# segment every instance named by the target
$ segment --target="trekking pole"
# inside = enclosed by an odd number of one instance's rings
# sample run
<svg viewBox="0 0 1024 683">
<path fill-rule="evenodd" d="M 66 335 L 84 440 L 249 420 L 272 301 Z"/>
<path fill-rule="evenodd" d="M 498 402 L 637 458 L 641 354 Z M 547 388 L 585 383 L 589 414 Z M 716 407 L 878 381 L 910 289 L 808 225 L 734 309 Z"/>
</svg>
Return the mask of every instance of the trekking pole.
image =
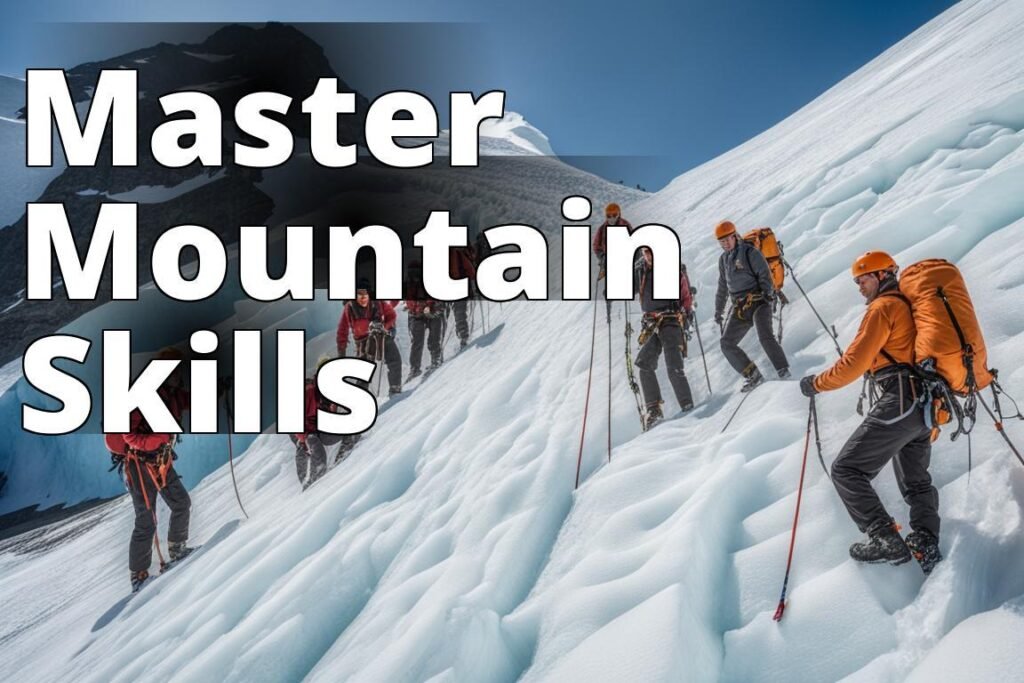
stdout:
<svg viewBox="0 0 1024 683">
<path fill-rule="evenodd" d="M 823 456 L 821 442 L 820 438 L 816 408 L 816 404 L 812 399 L 810 410 L 812 416 L 814 432 L 818 458 L 826 477 L 831 481 L 831 477 L 827 467 L 826 467 Z"/>
<path fill-rule="evenodd" d="M 809 450 L 812 425 L 812 420 L 815 414 L 815 401 L 811 396 L 808 416 L 808 420 L 803 457 L 798 488 L 798 493 L 785 574 L 780 600 L 773 618 L 777 622 L 782 620 L 786 604 L 786 597 L 791 569 L 803 489 L 807 458 Z"/>
<path fill-rule="evenodd" d="M 233 444 L 232 440 L 233 426 L 233 411 L 228 392 L 224 393 L 225 408 L 227 416 L 228 426 L 227 439 L 229 459 L 229 467 L 233 486 L 237 501 L 244 516 L 249 520 L 249 517 L 243 505 L 237 483 L 233 461 Z"/>
<path fill-rule="evenodd" d="M 783 263 L 785 267 L 789 272 L 792 279 L 820 323 L 832 340 L 839 356 L 842 357 L 843 353 L 834 330 L 830 329 L 818 312 L 799 282 L 792 267 L 787 260 L 783 259 Z"/>
<path fill-rule="evenodd" d="M 611 303 L 607 298 L 607 285 L 605 293 L 607 304 L 606 308 L 608 349 L 608 382 L 607 405 L 608 422 L 607 425 L 607 448 L 608 462 L 611 463 L 612 443 L 612 340 L 611 317 Z"/>
<path fill-rule="evenodd" d="M 742 407 L 746 400 L 753 392 L 752 391 L 745 393 L 737 406 L 722 429 L 720 433 L 724 433 L 728 428 Z"/>
<path fill-rule="evenodd" d="M 1006 442 L 1012 452 L 1020 462 L 1024 466 L 1024 458 L 1016 447 L 1009 438 L 1005 431 L 1002 421 L 996 417 L 979 392 L 976 396 L 989 415 L 992 419 L 996 430 Z"/>
<path fill-rule="evenodd" d="M 598 299 L 595 293 L 592 320 L 592 337 L 585 402 L 584 412 L 583 416 L 576 474 L 576 481 L 574 489 L 578 488 L 579 484 L 582 458 L 583 452 L 587 418 L 589 409 L 589 401 L 591 388 L 596 332 L 596 326 Z"/>
<path fill-rule="evenodd" d="M 385 369 L 384 365 L 383 332 L 374 333 L 375 345 L 374 361 L 378 366 L 378 382 L 376 394 L 379 398 L 381 390 L 383 377 Z"/>
<path fill-rule="evenodd" d="M 696 305 L 694 306 L 693 325 L 695 329 L 702 358 L 703 365 L 709 390 L 709 395 L 713 395 L 709 372 L 707 364 L 699 326 L 695 316 Z"/>
</svg>

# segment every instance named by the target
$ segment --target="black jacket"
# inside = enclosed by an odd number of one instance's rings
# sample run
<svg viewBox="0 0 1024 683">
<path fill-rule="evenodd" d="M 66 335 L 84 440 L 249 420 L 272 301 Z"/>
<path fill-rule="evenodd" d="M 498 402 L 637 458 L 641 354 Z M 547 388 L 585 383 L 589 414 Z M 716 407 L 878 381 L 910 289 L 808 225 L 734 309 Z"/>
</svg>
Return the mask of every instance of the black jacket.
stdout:
<svg viewBox="0 0 1024 683">
<path fill-rule="evenodd" d="M 751 293 L 759 292 L 769 301 L 776 295 L 771 272 L 766 259 L 760 251 L 745 241 L 739 238 L 736 248 L 721 255 L 719 262 L 719 279 L 715 305 L 716 317 L 723 315 L 729 298 L 737 299 Z"/>
</svg>

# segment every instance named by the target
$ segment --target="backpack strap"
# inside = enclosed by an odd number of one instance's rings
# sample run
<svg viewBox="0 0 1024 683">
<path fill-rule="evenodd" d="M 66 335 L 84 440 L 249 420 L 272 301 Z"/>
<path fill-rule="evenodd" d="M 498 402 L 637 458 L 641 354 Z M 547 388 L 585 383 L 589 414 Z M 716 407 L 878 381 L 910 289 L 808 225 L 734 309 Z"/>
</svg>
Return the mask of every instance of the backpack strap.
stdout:
<svg viewBox="0 0 1024 683">
<path fill-rule="evenodd" d="M 963 355 L 963 361 L 966 371 L 966 380 L 968 393 L 972 394 L 976 392 L 977 388 L 976 378 L 974 372 L 974 353 L 973 348 L 967 340 L 948 299 L 945 294 L 942 287 L 936 288 L 936 295 L 941 299 L 956 332 L 961 346 L 961 351 Z"/>
</svg>

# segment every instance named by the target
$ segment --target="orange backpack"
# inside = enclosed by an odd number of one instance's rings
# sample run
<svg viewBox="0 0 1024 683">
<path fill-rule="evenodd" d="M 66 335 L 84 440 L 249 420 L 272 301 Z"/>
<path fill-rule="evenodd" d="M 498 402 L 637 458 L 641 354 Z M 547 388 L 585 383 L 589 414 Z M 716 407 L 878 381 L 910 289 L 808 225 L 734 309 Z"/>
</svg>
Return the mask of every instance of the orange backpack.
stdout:
<svg viewBox="0 0 1024 683">
<path fill-rule="evenodd" d="M 992 383 L 994 377 L 988 368 L 985 342 L 963 276 L 955 265 L 942 259 L 930 259 L 907 266 L 899 279 L 900 291 L 910 301 L 916 329 L 915 356 L 917 364 L 933 358 L 936 371 L 945 379 L 952 391 L 963 396 L 982 390 Z"/>
<path fill-rule="evenodd" d="M 776 291 L 781 290 L 784 283 L 785 272 L 782 255 L 782 249 L 771 227 L 755 228 L 747 233 L 742 238 L 756 248 L 765 257 L 772 275 L 773 283 Z"/>
</svg>

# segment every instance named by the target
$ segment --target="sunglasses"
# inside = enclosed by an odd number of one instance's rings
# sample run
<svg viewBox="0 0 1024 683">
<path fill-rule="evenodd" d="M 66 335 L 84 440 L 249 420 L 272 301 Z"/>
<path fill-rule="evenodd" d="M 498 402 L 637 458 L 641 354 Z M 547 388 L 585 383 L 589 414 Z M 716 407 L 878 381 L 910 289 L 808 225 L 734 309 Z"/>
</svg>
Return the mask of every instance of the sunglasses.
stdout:
<svg viewBox="0 0 1024 683">
<path fill-rule="evenodd" d="M 606 214 L 606 218 L 610 219 L 611 220 L 616 220 L 619 218 L 619 214 Z"/>
</svg>

